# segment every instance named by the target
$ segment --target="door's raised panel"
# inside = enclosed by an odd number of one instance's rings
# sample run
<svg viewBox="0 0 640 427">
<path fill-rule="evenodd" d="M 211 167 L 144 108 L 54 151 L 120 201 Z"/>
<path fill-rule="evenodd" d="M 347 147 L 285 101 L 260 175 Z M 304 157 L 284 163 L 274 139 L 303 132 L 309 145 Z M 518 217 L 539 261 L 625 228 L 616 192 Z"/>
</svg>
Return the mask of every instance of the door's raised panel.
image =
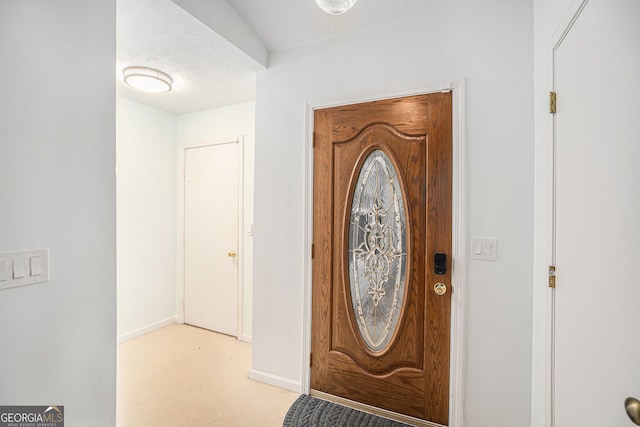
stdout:
<svg viewBox="0 0 640 427">
<path fill-rule="evenodd" d="M 334 143 L 335 168 L 334 173 L 334 198 L 335 202 L 334 217 L 334 227 L 339 233 L 334 240 L 334 282 L 336 291 L 334 295 L 334 325 L 331 338 L 332 350 L 342 352 L 354 359 L 362 369 L 374 375 L 390 371 L 399 366 L 424 369 L 424 312 L 423 308 L 424 294 L 424 237 L 426 233 L 426 199 L 415 196 L 426 192 L 426 136 L 406 135 L 387 124 L 374 123 L 367 126 L 350 139 Z M 372 349 L 362 336 L 358 322 L 357 307 L 353 302 L 349 263 L 349 246 L 353 200 L 357 195 L 357 181 L 368 157 L 375 152 L 386 153 L 390 165 L 395 170 L 404 205 L 403 212 L 405 219 L 405 284 L 402 297 L 402 304 L 397 310 L 398 329 L 390 334 L 386 346 L 380 349 Z M 413 202 L 410 207 L 406 205 L 405 199 Z"/>
<path fill-rule="evenodd" d="M 405 408 L 403 414 L 418 418 L 424 418 L 424 400 L 425 390 L 424 373 L 417 369 L 403 369 L 402 375 L 378 377 L 363 377 L 353 370 L 350 359 L 338 353 L 332 353 L 333 357 L 330 360 L 328 384 L 330 384 L 329 393 L 341 396 L 349 396 L 350 399 L 374 406 L 393 411 L 397 411 L 398 406 Z"/>
</svg>

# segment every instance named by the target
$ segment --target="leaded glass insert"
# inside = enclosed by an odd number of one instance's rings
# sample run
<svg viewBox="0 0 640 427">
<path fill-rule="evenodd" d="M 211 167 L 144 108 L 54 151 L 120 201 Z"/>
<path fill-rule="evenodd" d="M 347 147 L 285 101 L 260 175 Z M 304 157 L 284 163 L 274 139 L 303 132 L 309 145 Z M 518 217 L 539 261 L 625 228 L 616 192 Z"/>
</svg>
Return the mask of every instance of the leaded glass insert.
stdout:
<svg viewBox="0 0 640 427">
<path fill-rule="evenodd" d="M 380 351 L 386 347 L 397 328 L 406 286 L 406 224 L 404 200 L 397 173 L 389 157 L 382 150 L 374 150 L 366 158 L 359 174 L 353 196 L 349 229 L 349 272 L 351 296 L 359 331 L 365 342 L 372 351 Z"/>
</svg>

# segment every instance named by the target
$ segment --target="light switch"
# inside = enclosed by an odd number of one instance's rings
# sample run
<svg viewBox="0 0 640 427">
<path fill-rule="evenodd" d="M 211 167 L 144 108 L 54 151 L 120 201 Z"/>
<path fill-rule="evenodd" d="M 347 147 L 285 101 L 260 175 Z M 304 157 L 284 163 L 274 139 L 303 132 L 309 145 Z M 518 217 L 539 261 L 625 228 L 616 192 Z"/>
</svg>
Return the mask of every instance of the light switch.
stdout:
<svg viewBox="0 0 640 427">
<path fill-rule="evenodd" d="M 16 279 L 24 278 L 26 274 L 24 259 L 16 259 L 14 260 L 13 261 L 13 278 Z"/>
<path fill-rule="evenodd" d="M 49 268 L 49 249 L 32 249 L 28 250 L 0 253 L 0 291 L 10 288 L 48 282 L 50 277 Z"/>
<path fill-rule="evenodd" d="M 474 244 L 473 249 L 474 255 L 482 255 L 483 250 L 482 245 L 482 243 L 478 241 L 477 240 Z"/>
<path fill-rule="evenodd" d="M 30 275 L 33 276 L 38 276 L 42 274 L 42 258 L 38 256 L 34 257 L 30 257 Z"/>
<path fill-rule="evenodd" d="M 7 279 L 7 261 L 3 260 L 0 260 L 0 282 L 8 280 Z"/>
<path fill-rule="evenodd" d="M 471 259 L 484 260 L 495 261 L 497 257 L 497 240 L 494 238 L 487 238 L 471 237 Z"/>
</svg>

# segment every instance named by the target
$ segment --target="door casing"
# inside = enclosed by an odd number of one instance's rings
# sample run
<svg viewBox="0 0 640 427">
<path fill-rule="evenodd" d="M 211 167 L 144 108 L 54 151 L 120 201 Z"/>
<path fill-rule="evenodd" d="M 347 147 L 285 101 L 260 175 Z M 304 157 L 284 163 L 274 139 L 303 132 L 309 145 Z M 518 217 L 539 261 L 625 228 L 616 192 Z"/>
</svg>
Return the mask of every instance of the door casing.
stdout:
<svg viewBox="0 0 640 427">
<path fill-rule="evenodd" d="M 467 249 L 466 226 L 466 152 L 465 79 L 456 82 L 428 85 L 387 92 L 371 93 L 344 99 L 331 99 L 308 102 L 305 106 L 305 156 L 304 171 L 306 184 L 304 214 L 304 227 L 305 231 L 302 251 L 304 255 L 303 330 L 303 351 L 301 355 L 302 377 L 301 392 L 309 394 L 310 390 L 311 315 L 312 307 L 311 302 L 312 270 L 311 247 L 313 239 L 313 150 L 314 110 L 365 102 L 447 91 L 453 91 L 453 116 L 452 219 L 452 285 L 455 289 L 451 301 L 450 395 L 449 416 L 449 427 L 456 427 L 462 425 L 463 417 L 464 351 L 464 311 Z"/>
</svg>

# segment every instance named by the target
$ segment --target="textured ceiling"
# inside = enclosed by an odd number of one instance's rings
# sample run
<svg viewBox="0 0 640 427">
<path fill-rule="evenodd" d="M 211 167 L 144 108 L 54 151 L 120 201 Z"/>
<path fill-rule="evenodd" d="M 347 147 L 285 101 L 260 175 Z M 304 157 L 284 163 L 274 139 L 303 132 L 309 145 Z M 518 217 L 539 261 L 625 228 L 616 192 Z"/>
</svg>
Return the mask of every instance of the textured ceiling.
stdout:
<svg viewBox="0 0 640 427">
<path fill-rule="evenodd" d="M 455 9 L 491 2 L 496 0 L 359 0 L 351 10 L 342 15 L 334 16 L 324 13 L 313 0 L 175 0 L 198 16 L 194 17 L 170 0 L 117 0 L 118 9 L 117 18 L 117 90 L 119 95 L 176 114 L 181 114 L 254 100 L 256 71 L 263 69 L 261 65 L 205 24 L 218 27 L 220 34 L 249 38 L 272 52 L 349 36 L 441 13 L 455 13 Z M 171 75 L 175 79 L 174 90 L 165 94 L 146 94 L 127 87 L 122 81 L 122 68 L 132 65 L 140 65 L 159 69 Z M 233 16 L 223 14 L 225 10 L 230 11 Z"/>
<path fill-rule="evenodd" d="M 117 0 L 117 91 L 118 95 L 176 114 L 181 114 L 249 101 L 255 99 L 255 73 L 262 67 L 205 25 L 169 0 Z M 171 75 L 174 80 L 174 88 L 171 92 L 162 94 L 147 94 L 128 87 L 122 80 L 122 69 L 132 65 L 140 65 L 158 69 Z"/>
</svg>

